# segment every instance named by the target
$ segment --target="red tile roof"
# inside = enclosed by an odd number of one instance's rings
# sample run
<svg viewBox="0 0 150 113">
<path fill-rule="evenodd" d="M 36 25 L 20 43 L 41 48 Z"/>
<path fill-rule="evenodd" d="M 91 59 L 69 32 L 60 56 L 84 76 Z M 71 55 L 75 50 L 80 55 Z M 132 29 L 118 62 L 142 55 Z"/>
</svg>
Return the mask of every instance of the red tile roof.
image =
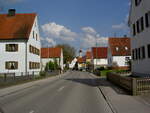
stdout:
<svg viewBox="0 0 150 113">
<path fill-rule="evenodd" d="M 124 38 L 109 38 L 108 43 L 109 44 L 112 55 L 113 56 L 130 56 L 131 54 L 131 38 L 126 37 Z"/>
<path fill-rule="evenodd" d="M 83 57 L 78 57 L 77 60 L 78 63 L 84 63 L 85 61 Z"/>
<path fill-rule="evenodd" d="M 60 58 L 61 56 L 61 51 L 62 49 L 57 47 L 55 48 L 41 48 L 41 58 Z"/>
<path fill-rule="evenodd" d="M 86 59 L 92 59 L 92 52 L 91 51 L 87 51 L 86 54 Z"/>
<path fill-rule="evenodd" d="M 93 47 L 92 49 L 92 53 L 94 60 L 96 58 L 100 59 L 103 58 L 107 58 L 107 52 L 108 48 L 106 47 Z"/>
<path fill-rule="evenodd" d="M 32 13 L 28 14 L 15 14 L 15 16 L 8 16 L 8 14 L 0 14 L 0 39 L 6 39 L 4 40 L 13 39 L 28 39 L 35 19 L 36 15 L 35 13 Z"/>
</svg>

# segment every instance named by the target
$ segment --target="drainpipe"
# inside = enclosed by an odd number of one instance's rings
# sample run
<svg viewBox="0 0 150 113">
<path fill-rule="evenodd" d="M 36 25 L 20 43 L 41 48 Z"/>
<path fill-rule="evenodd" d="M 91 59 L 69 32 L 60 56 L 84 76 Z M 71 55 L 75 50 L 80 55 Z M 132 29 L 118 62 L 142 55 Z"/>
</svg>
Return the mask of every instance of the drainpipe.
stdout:
<svg viewBox="0 0 150 113">
<path fill-rule="evenodd" d="M 27 40 L 25 43 L 25 73 L 27 76 L 27 63 L 28 65 L 27 58 Z"/>
</svg>

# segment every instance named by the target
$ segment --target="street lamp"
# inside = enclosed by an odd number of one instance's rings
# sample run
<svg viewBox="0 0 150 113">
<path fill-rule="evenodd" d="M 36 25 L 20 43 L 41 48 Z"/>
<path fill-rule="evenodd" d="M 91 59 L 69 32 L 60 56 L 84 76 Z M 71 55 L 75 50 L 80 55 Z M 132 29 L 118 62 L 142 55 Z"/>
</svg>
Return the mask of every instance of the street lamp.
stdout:
<svg viewBox="0 0 150 113">
<path fill-rule="evenodd" d="M 97 51 L 98 53 L 97 49 L 98 49 L 97 43 L 97 39 L 101 36 L 98 34 L 96 34 L 96 39 L 95 37 L 96 43 L 96 69 L 97 67 L 97 60 L 98 54 Z"/>
</svg>

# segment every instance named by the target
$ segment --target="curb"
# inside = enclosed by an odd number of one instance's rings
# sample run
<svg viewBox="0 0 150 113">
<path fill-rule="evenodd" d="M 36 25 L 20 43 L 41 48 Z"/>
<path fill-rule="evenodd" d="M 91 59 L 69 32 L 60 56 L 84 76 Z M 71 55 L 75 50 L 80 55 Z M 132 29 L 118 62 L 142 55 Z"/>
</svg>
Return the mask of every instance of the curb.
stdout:
<svg viewBox="0 0 150 113">
<path fill-rule="evenodd" d="M 96 87 L 98 88 L 104 98 L 106 102 L 110 108 L 112 112 L 113 113 L 119 113 L 117 111 L 113 106 L 113 105 L 106 94 L 104 90 L 101 86 Z M 92 73 L 89 74 L 94 78 L 96 78 L 96 76 Z"/>
<path fill-rule="evenodd" d="M 113 113 L 119 113 L 117 111 L 113 106 L 113 105 L 109 99 L 108 96 L 107 97 L 105 91 L 103 91 L 103 90 L 100 86 L 98 87 L 105 100 Z"/>
</svg>

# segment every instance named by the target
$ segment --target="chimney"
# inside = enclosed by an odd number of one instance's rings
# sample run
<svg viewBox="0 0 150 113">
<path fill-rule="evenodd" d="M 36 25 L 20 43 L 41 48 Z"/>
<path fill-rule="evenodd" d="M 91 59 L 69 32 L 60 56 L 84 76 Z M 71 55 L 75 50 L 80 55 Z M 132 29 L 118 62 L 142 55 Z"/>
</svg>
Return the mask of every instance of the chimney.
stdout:
<svg viewBox="0 0 150 113">
<path fill-rule="evenodd" d="M 14 9 L 9 9 L 8 12 L 8 16 L 15 16 L 16 10 Z"/>
</svg>

